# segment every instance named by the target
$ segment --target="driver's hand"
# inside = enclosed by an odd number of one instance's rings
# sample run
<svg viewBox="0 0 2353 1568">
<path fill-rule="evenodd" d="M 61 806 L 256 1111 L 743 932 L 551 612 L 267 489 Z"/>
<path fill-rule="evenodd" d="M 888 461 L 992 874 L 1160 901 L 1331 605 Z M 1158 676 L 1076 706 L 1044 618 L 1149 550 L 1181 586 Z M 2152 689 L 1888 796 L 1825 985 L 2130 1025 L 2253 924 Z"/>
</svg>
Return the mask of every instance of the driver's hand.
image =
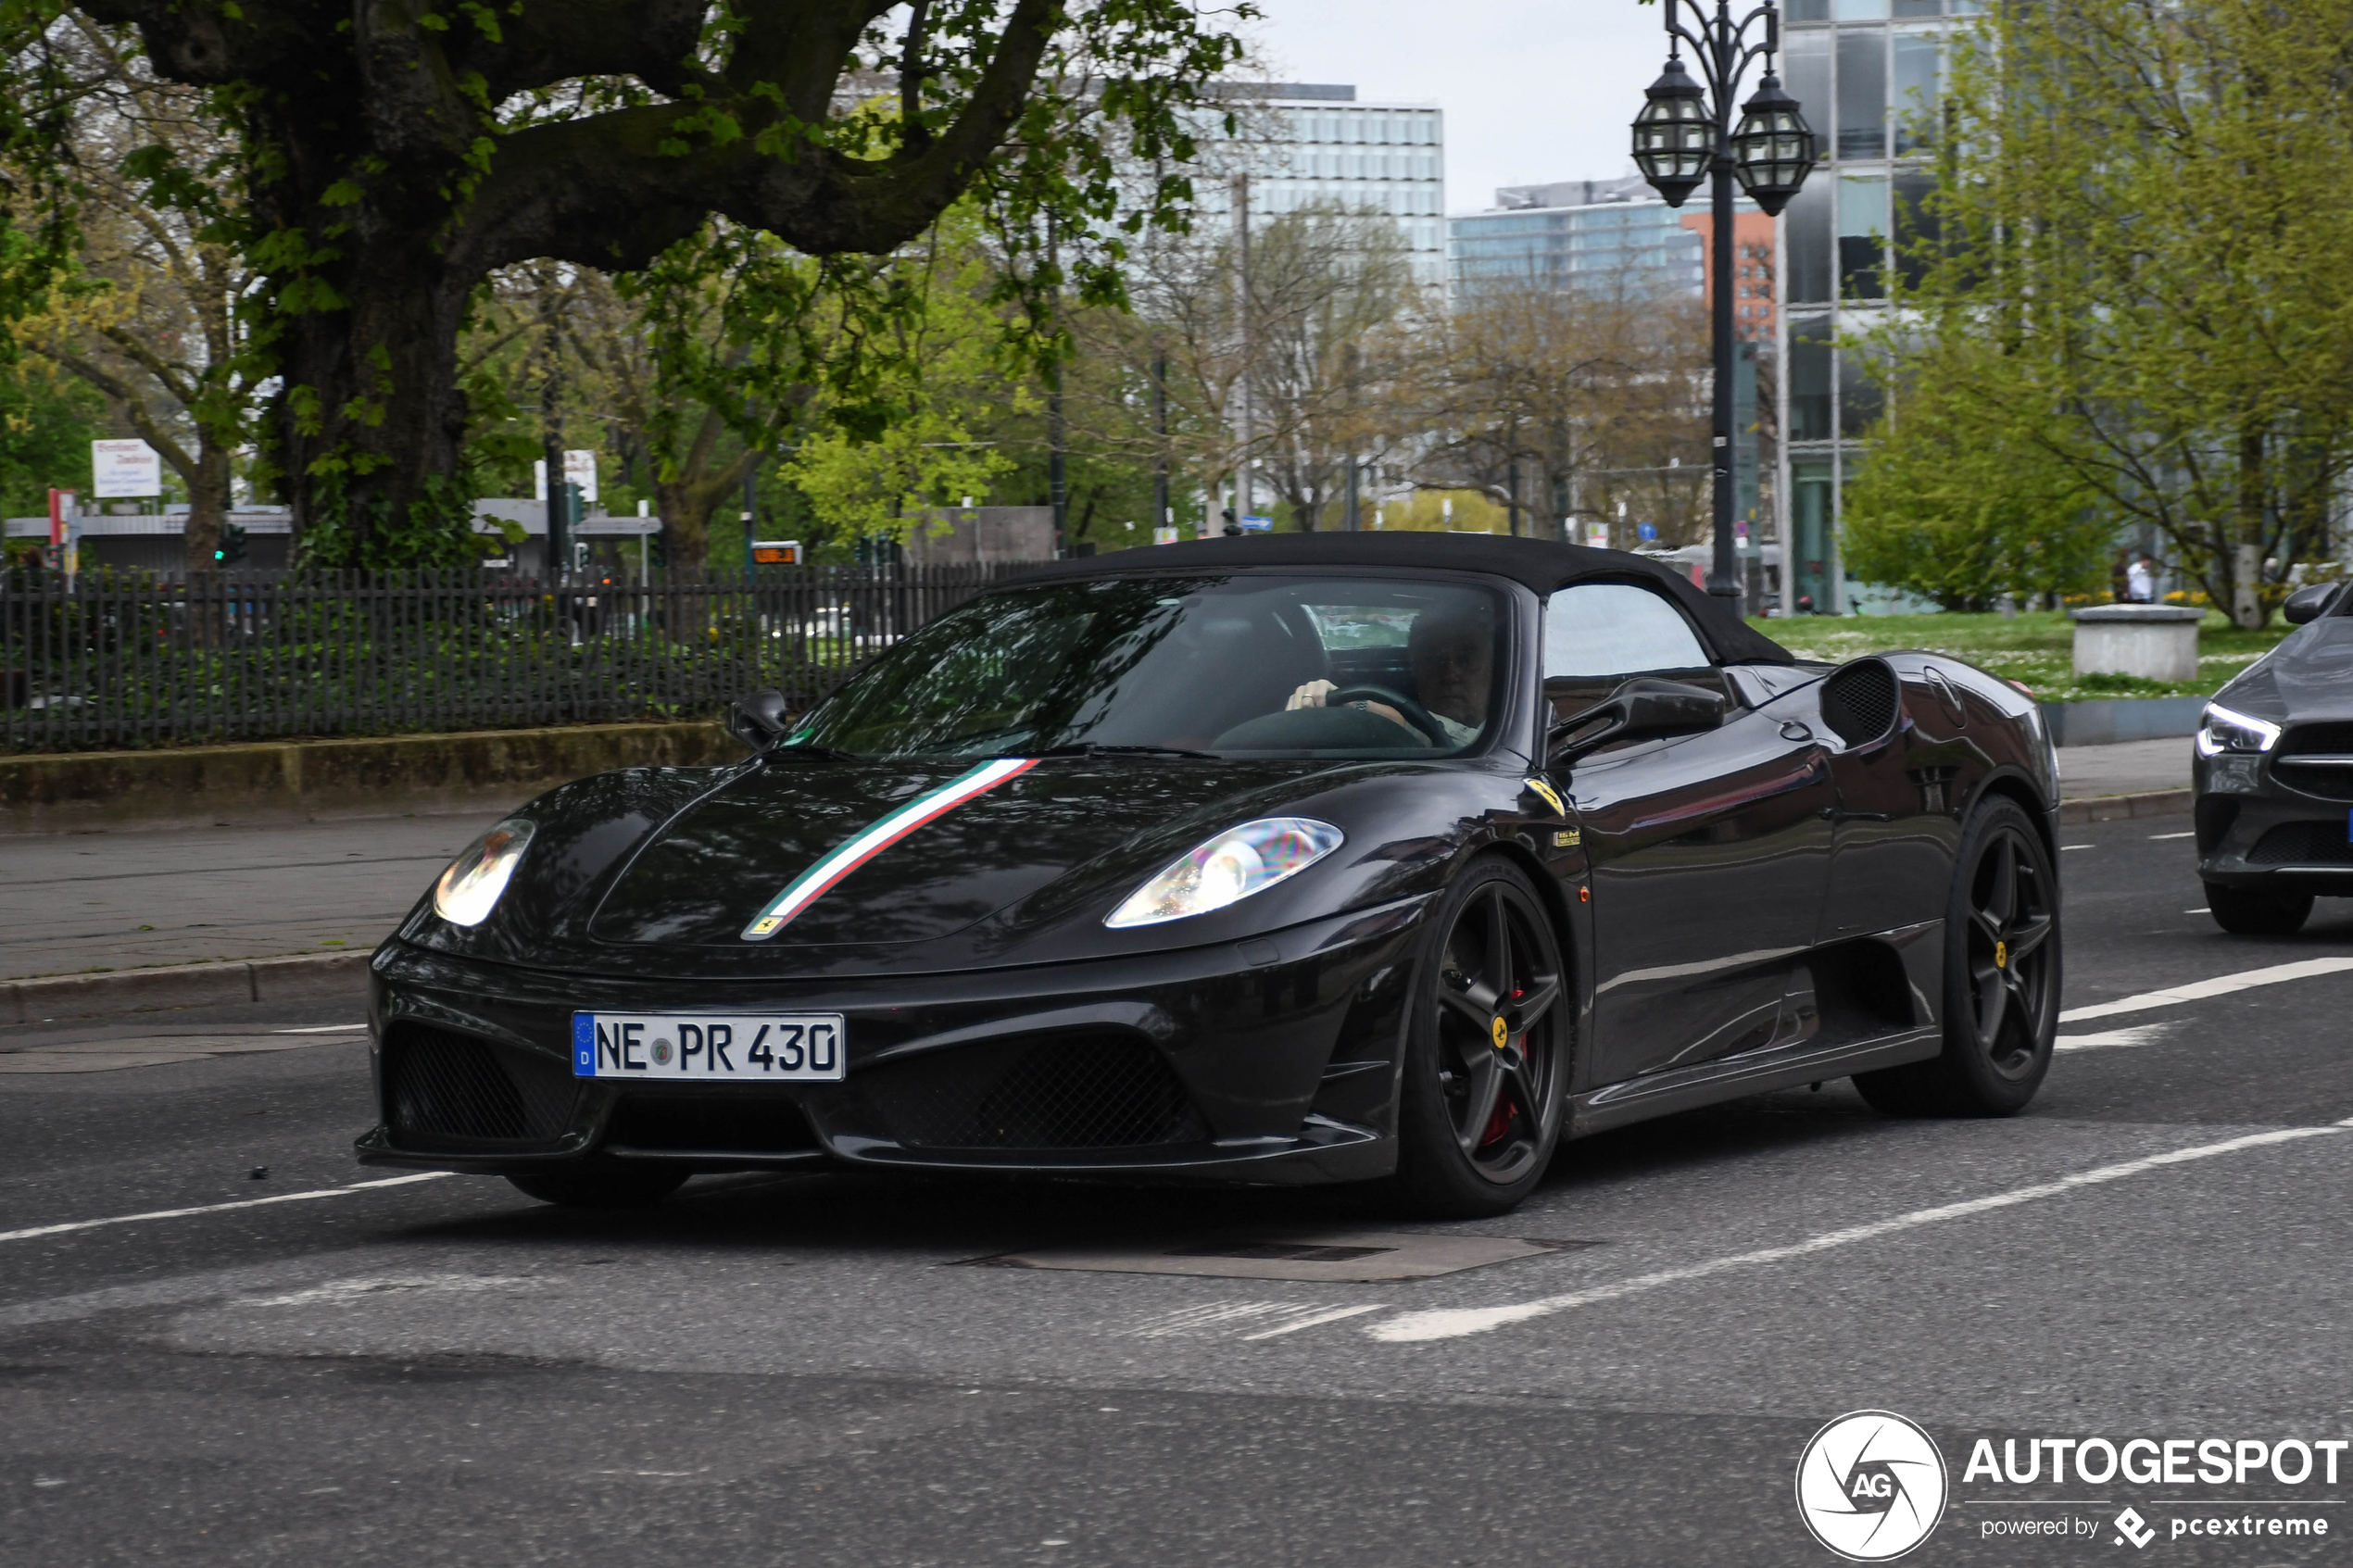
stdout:
<svg viewBox="0 0 2353 1568">
<path fill-rule="evenodd" d="M 1385 719 L 1406 730 L 1418 740 L 1422 738 L 1419 732 L 1396 709 L 1389 705 L 1376 701 L 1369 700 L 1351 705 L 1364 711 Z"/>
<path fill-rule="evenodd" d="M 1293 691 L 1286 705 L 1285 711 L 1325 707 L 1325 698 L 1330 692 L 1339 689 L 1336 683 L 1327 680 L 1317 680 L 1302 684 Z"/>
</svg>

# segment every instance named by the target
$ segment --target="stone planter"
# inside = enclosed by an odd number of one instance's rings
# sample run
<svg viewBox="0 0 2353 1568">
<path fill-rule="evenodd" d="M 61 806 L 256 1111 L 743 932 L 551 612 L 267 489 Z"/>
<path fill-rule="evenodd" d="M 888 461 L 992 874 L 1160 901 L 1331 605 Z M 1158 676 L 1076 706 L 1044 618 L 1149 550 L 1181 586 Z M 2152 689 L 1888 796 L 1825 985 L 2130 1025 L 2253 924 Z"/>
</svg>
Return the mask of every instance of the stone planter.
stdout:
<svg viewBox="0 0 2353 1568">
<path fill-rule="evenodd" d="M 2197 678 L 2198 624 L 2205 611 L 2196 608 L 2144 604 L 2121 604 L 2084 608 L 2071 612 L 2074 622 L 2073 666 L 2076 675 L 2114 673 L 2163 682 L 2189 682 Z"/>
</svg>

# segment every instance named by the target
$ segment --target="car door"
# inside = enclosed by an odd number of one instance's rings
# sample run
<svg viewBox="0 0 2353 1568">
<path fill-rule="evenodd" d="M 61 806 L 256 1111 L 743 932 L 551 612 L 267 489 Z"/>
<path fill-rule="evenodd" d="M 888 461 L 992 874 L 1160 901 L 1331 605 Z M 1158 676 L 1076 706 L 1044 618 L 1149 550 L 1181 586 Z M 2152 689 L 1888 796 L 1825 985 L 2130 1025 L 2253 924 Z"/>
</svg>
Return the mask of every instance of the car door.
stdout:
<svg viewBox="0 0 2353 1568">
<path fill-rule="evenodd" d="M 1587 756 L 1557 776 L 1578 813 L 1592 897 L 1593 1083 L 1612 1082 L 1765 1046 L 1785 1030 L 1783 1005 L 1801 957 L 1813 941 L 1826 886 L 1835 798 L 1822 744 L 1796 713 L 1810 704 L 1768 702 L 1756 709 L 1733 704 L 1719 727 L 1703 734 L 1636 742 Z M 1664 676 L 1732 694 L 1678 606 L 1639 583 L 1580 583 L 1555 593 L 1548 603 L 1545 633 L 1546 693 L 1562 718 L 1636 675 Z"/>
</svg>

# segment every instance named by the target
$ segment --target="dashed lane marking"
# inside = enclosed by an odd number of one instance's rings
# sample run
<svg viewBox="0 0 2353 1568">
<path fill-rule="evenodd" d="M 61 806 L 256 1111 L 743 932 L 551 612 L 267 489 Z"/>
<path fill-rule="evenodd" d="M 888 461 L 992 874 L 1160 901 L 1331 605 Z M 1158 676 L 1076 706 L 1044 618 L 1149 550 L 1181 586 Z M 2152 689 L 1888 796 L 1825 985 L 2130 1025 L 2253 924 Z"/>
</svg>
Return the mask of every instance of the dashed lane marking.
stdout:
<svg viewBox="0 0 2353 1568">
<path fill-rule="evenodd" d="M 2353 957 L 2334 957 L 2309 960 L 2233 973 L 2171 988 L 2145 993 L 2108 1002 L 2070 1009 L 2061 1012 L 2058 1022 L 2069 1022 L 2186 1003 L 2288 981 L 2353 971 Z"/>
<path fill-rule="evenodd" d="M 1250 1340 L 1272 1337 L 1367 1312 L 1385 1310 L 1389 1303 L 1379 1302 L 1334 1308 L 1328 1303 L 1285 1301 L 1223 1300 L 1163 1311 L 1118 1332 L 1124 1336 L 1146 1338 L 1189 1337 L 1230 1337 Z"/>
<path fill-rule="evenodd" d="M 2012 1190 L 1907 1213 L 1818 1235 L 1790 1244 L 1710 1259 L 1552 1297 L 1487 1308 L 1427 1310 L 1404 1313 L 1366 1326 L 1367 1336 L 1385 1343 L 1413 1343 L 1461 1337 L 1600 1302 L 1611 1300 L 1741 1269 L 1773 1264 L 1899 1233 L 2036 1201 L 2183 1164 L 2245 1150 L 2338 1135 L 2353 1127 L 2349 1121 L 2324 1126 L 2289 1128 L 2251 1135 L 2100 1167 Z"/>
<path fill-rule="evenodd" d="M 2196 837 L 2195 830 L 2147 835 L 2151 841 L 2174 840 Z"/>
<path fill-rule="evenodd" d="M 22 1240 L 128 1223 L 203 1215 L 292 1202 L 321 1199 L 434 1180 L 451 1174 L 446 1172 L 429 1172 L 371 1181 L 333 1188 L 308 1190 L 245 1200 L 108 1217 L 0 1232 L 0 1242 Z"/>
<path fill-rule="evenodd" d="M 2054 1049 L 2064 1051 L 2110 1047 L 2129 1047 L 2158 1043 L 2174 1026 L 2171 1021 L 2090 1034 L 2057 1036 Z"/>
</svg>

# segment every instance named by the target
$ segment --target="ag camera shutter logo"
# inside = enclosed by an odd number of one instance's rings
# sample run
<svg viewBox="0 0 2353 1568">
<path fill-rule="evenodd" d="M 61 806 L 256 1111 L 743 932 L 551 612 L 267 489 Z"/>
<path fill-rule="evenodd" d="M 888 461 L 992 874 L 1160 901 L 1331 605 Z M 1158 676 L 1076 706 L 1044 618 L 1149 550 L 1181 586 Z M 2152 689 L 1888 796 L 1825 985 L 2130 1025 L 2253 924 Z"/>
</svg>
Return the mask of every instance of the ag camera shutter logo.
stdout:
<svg viewBox="0 0 2353 1568">
<path fill-rule="evenodd" d="M 1901 1557 L 1929 1537 L 1938 1524 L 1948 1499 L 1948 1474 L 1940 1450 L 1923 1429 L 1901 1415 L 1881 1411 L 1861 1411 L 1843 1415 L 1820 1429 L 1806 1445 L 1798 1465 L 1795 1492 L 1801 1518 L 1818 1541 L 1839 1557 L 1854 1562 L 1879 1562 Z"/>
</svg>

